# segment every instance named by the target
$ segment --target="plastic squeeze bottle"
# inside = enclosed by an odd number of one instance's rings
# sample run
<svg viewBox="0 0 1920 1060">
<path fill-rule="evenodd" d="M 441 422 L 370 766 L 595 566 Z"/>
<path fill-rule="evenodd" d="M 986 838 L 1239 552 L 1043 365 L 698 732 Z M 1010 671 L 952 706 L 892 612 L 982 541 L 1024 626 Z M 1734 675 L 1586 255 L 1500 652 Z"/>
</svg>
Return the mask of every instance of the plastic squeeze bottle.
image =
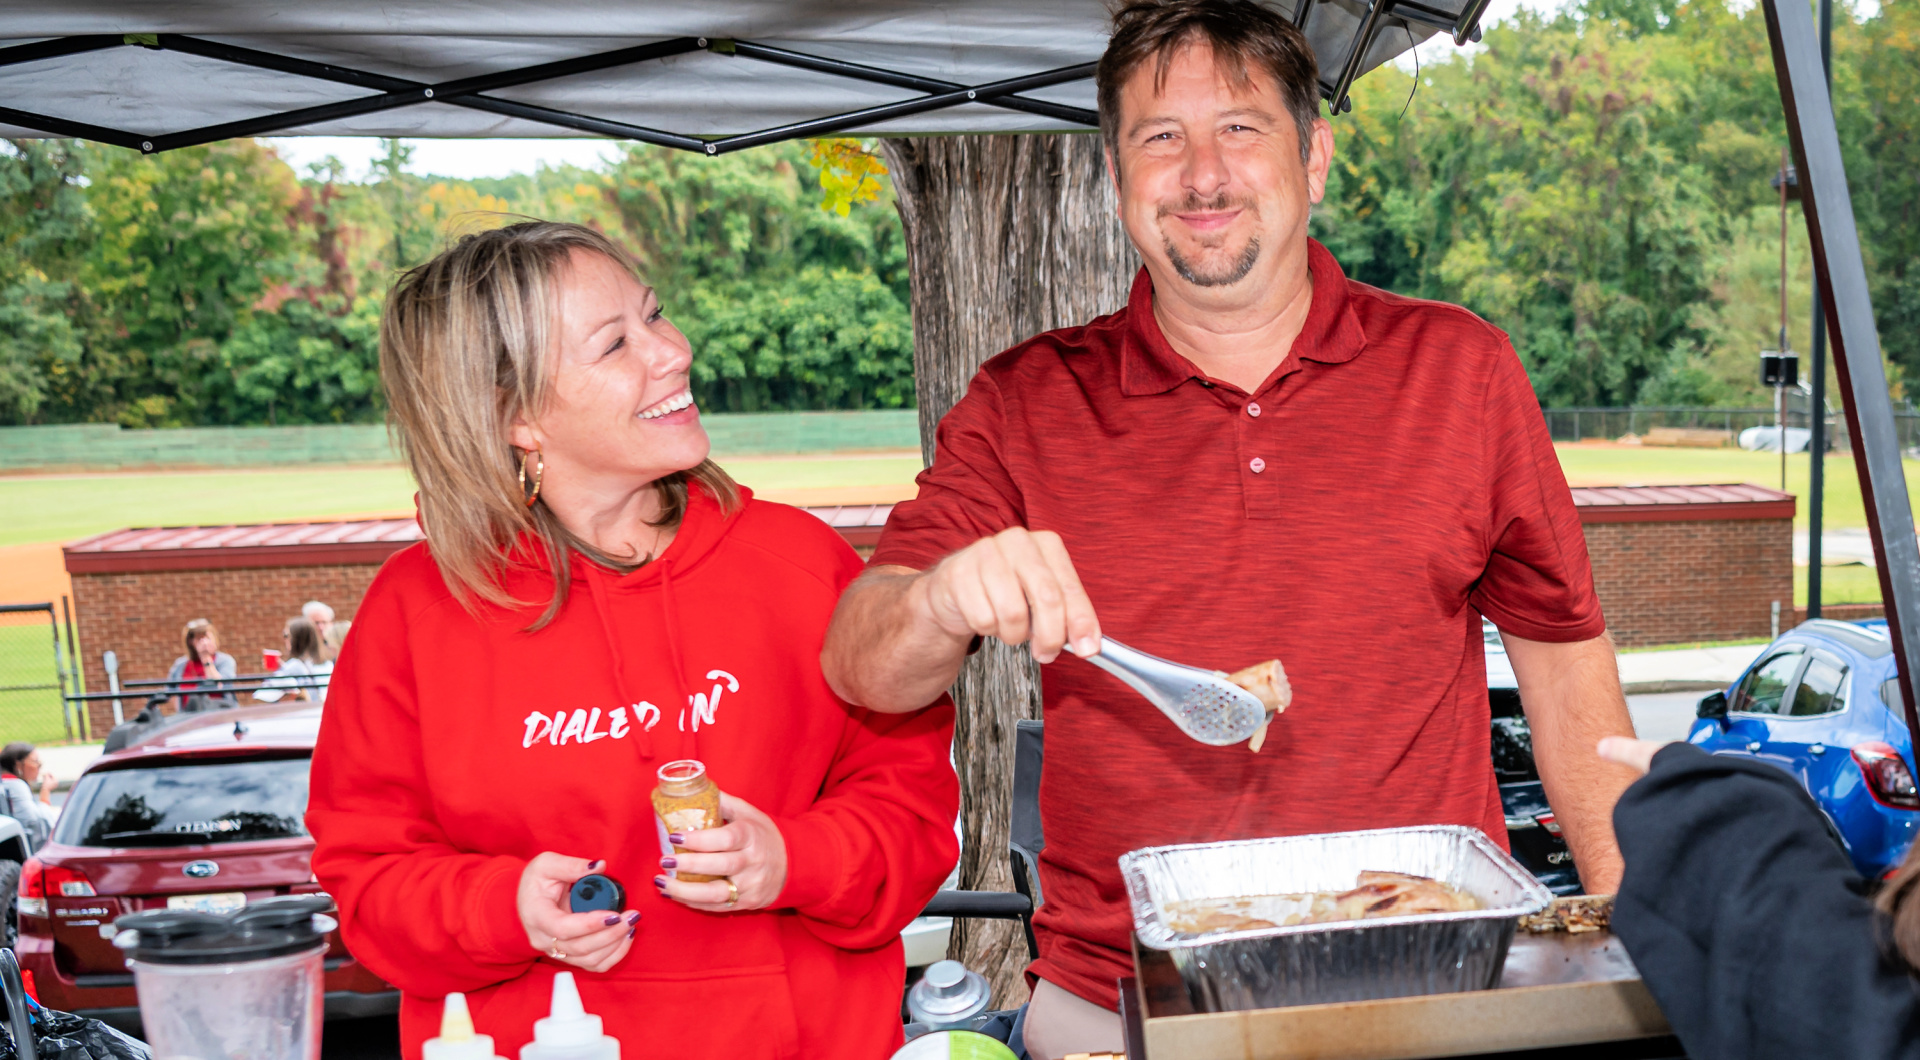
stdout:
<svg viewBox="0 0 1920 1060">
<path fill-rule="evenodd" d="M 439 1036 L 422 1042 L 422 1060 L 505 1060 L 496 1056 L 492 1036 L 476 1034 L 464 995 L 456 992 L 446 996 L 443 1003 L 443 1014 Z"/>
<path fill-rule="evenodd" d="M 561 972 L 555 976 L 550 1015 L 534 1023 L 534 1040 L 520 1049 L 519 1060 L 619 1060 L 620 1044 L 618 1040 L 603 1033 L 602 1018 L 584 1011 L 573 973 Z"/>
</svg>

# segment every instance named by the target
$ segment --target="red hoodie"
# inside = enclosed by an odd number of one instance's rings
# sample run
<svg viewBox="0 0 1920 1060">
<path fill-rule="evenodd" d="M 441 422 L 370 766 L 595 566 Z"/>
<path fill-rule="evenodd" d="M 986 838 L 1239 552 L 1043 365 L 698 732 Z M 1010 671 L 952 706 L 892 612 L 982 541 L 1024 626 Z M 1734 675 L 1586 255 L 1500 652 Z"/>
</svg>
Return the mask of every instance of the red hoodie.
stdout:
<svg viewBox="0 0 1920 1060">
<path fill-rule="evenodd" d="M 400 988 L 403 1054 L 411 1059 L 437 1030 L 442 996 L 466 991 L 476 1025 L 512 1058 L 548 1009 L 554 972 L 573 969 L 585 1004 L 621 1042 L 623 1059 L 882 1058 L 899 1046 L 903 956 L 898 934 L 932 896 L 956 860 L 957 782 L 949 763 L 953 711 L 946 704 L 914 715 L 879 715 L 848 706 L 828 689 L 817 660 L 837 595 L 862 567 L 854 552 L 820 520 L 795 508 L 751 500 L 731 519 L 696 487 L 684 523 L 662 557 L 624 578 L 575 556 L 569 598 L 553 623 L 536 633 L 522 632 L 540 609 L 465 611 L 447 589 L 424 544 L 389 559 L 362 602 L 335 670 L 313 762 L 308 825 L 315 838 L 314 873 L 339 903 L 346 945 L 372 970 Z M 719 786 L 772 816 L 787 844 L 788 882 L 773 908 L 727 915 L 693 911 L 655 892 L 660 852 L 649 798 L 660 763 L 685 756 L 703 760 Z M 643 917 L 629 954 L 608 974 L 588 974 L 548 959 L 530 945 L 516 911 L 516 888 L 526 860 L 545 850 L 606 861 Z M 518 600 L 549 600 L 551 575 L 520 570 L 505 583 Z"/>
</svg>

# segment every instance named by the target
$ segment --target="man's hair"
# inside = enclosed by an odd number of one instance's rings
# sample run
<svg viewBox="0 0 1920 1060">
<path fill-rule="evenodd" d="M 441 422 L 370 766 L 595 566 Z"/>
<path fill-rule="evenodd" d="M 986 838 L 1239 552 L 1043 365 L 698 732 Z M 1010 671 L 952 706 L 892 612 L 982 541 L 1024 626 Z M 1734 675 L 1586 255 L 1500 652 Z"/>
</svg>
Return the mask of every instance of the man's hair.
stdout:
<svg viewBox="0 0 1920 1060">
<path fill-rule="evenodd" d="M 1113 10 L 1111 39 L 1095 70 L 1100 130 L 1119 167 L 1119 101 L 1124 84 L 1143 63 L 1154 61 L 1156 90 L 1163 86 L 1174 55 L 1189 43 L 1209 43 L 1219 71 L 1240 88 L 1248 83 L 1250 66 L 1272 76 L 1297 129 L 1302 160 L 1309 158 L 1312 123 L 1321 113 L 1317 60 L 1303 33 L 1278 12 L 1252 0 L 1122 0 Z"/>
<path fill-rule="evenodd" d="M 313 622 L 324 621 L 331 622 L 335 616 L 334 610 L 328 605 L 318 600 L 311 600 L 302 605 L 301 612 L 302 616 Z"/>
</svg>

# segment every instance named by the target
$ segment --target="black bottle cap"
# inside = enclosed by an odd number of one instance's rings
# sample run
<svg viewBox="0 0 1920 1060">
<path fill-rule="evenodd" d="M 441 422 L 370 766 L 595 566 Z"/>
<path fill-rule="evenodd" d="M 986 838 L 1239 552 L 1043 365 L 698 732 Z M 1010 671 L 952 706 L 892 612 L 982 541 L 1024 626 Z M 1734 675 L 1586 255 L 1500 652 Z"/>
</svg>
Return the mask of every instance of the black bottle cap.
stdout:
<svg viewBox="0 0 1920 1060">
<path fill-rule="evenodd" d="M 335 907 L 330 895 L 317 894 L 268 898 L 230 914 L 180 910 L 156 910 L 121 916 L 113 923 L 118 933 L 113 942 L 132 959 L 155 964 L 202 964 L 247 962 L 298 953 L 324 945 L 326 934 L 337 925 L 328 915 Z"/>
</svg>

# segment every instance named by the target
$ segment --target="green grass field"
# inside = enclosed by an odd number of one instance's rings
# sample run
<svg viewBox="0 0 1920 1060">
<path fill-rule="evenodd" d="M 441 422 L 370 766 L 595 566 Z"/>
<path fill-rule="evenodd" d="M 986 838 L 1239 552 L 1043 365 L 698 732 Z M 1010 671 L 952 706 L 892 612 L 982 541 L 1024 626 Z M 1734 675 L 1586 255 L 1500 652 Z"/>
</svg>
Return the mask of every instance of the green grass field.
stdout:
<svg viewBox="0 0 1920 1060">
<path fill-rule="evenodd" d="M 1878 603 L 1883 597 L 1875 568 L 1858 565 L 1824 567 L 1822 577 L 1822 600 L 1824 604 Z M 1808 601 L 1808 567 L 1795 566 L 1795 601 L 1797 606 L 1805 607 Z"/>
<path fill-rule="evenodd" d="M 122 527 L 281 521 L 378 512 L 411 512 L 414 487 L 408 472 L 399 466 L 255 471 L 0 477 L 0 510 L 9 514 L 0 524 L 0 546 L 69 540 Z M 771 458 L 730 460 L 726 465 L 742 482 L 757 490 L 871 486 L 910 482 L 921 466 L 918 456 L 860 454 L 841 458 Z"/>
<path fill-rule="evenodd" d="M 66 741 L 67 735 L 62 717 L 53 647 L 44 613 L 0 614 L 0 744 L 21 740 L 38 744 Z M 51 688 L 23 688 L 23 686 L 55 685 Z"/>
</svg>

